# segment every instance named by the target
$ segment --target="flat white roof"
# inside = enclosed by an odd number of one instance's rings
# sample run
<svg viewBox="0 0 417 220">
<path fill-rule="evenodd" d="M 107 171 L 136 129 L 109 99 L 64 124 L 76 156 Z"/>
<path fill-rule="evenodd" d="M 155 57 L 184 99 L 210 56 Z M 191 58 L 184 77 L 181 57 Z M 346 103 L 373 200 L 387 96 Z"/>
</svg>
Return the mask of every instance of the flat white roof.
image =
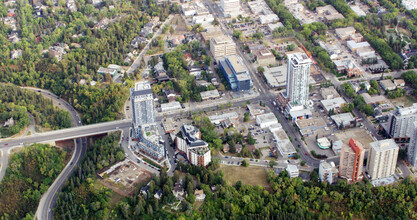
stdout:
<svg viewBox="0 0 417 220">
<path fill-rule="evenodd" d="M 341 107 L 341 105 L 346 103 L 344 99 L 341 97 L 337 97 L 332 99 L 326 100 L 321 100 L 321 102 L 325 109 L 328 111 L 331 109 L 333 109 Z"/>
<path fill-rule="evenodd" d="M 382 151 L 393 150 L 391 149 L 396 149 L 400 148 L 398 146 L 393 139 L 386 139 L 378 141 L 377 141 L 370 143 L 371 148 L 378 152 Z"/>
<path fill-rule="evenodd" d="M 218 124 L 222 121 L 223 121 L 227 119 L 231 119 L 238 118 L 238 114 L 235 112 L 226 112 L 228 113 L 224 113 L 219 115 L 215 115 L 209 116 L 209 120 L 214 124 Z"/>
<path fill-rule="evenodd" d="M 336 115 L 332 115 L 331 118 L 339 127 L 342 123 L 345 126 L 349 125 L 351 122 L 355 120 L 355 119 L 351 113 L 349 112 L 347 113 L 345 113 Z"/>
<path fill-rule="evenodd" d="M 176 101 L 168 103 L 165 103 L 161 104 L 161 110 L 164 111 L 174 110 L 178 109 L 182 109 L 180 102 Z"/>
<path fill-rule="evenodd" d="M 259 120 L 259 123 L 267 123 L 272 121 L 276 121 L 278 123 L 276 116 L 271 112 L 272 113 L 261 114 L 263 115 L 257 115 L 256 118 L 258 122 Z"/>
</svg>

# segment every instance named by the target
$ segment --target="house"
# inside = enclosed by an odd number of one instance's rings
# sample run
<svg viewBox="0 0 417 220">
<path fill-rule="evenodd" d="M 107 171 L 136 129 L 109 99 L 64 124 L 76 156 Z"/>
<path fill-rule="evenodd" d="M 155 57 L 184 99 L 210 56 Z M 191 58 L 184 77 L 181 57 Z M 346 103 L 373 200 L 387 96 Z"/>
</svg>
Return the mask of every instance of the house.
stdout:
<svg viewBox="0 0 417 220">
<path fill-rule="evenodd" d="M 17 59 L 22 56 L 22 50 L 20 49 L 16 50 L 11 51 L 11 59 Z"/>
<path fill-rule="evenodd" d="M 251 153 L 255 152 L 256 148 L 255 145 L 247 145 L 246 147 L 249 152 Z"/>
<path fill-rule="evenodd" d="M 154 198 L 158 199 L 159 201 L 161 199 L 162 195 L 162 189 L 160 189 L 154 194 Z"/>
<path fill-rule="evenodd" d="M 395 86 L 398 87 L 404 87 L 405 86 L 405 82 L 404 79 L 395 79 L 394 82 Z"/>
<path fill-rule="evenodd" d="M 205 195 L 203 190 L 198 190 L 196 189 L 194 193 L 194 194 L 196 201 L 204 201 L 204 200 L 206 196 L 207 195 Z"/>
<path fill-rule="evenodd" d="M 226 144 L 222 147 L 224 148 L 222 149 L 224 153 L 225 153 L 229 152 L 230 148 L 228 144 Z"/>
<path fill-rule="evenodd" d="M 136 37 L 132 40 L 131 45 L 133 48 L 137 49 L 141 46 L 139 45 L 145 44 L 147 43 L 147 39 L 144 37 L 136 36 L 138 37 Z"/>
<path fill-rule="evenodd" d="M 147 198 L 147 196 L 149 192 L 149 182 L 148 184 L 140 189 L 140 193 L 143 197 Z"/>
<path fill-rule="evenodd" d="M 49 55 L 54 58 L 57 58 L 58 61 L 62 60 L 64 54 L 65 56 L 66 52 L 64 48 L 65 47 L 57 46 L 53 46 L 49 48 Z"/>
<path fill-rule="evenodd" d="M 117 74 L 117 70 L 108 68 L 100 67 L 98 71 L 96 72 L 103 75 L 108 74 L 109 74 L 113 77 Z"/>
<path fill-rule="evenodd" d="M 13 117 L 9 118 L 4 124 L 4 127 L 7 127 L 5 126 L 10 127 L 14 126 L 15 123 Z"/>
<path fill-rule="evenodd" d="M 151 34 L 153 33 L 153 28 L 148 26 L 144 26 L 139 33 L 139 36 L 143 37 L 147 37 Z"/>
<path fill-rule="evenodd" d="M 176 101 L 176 98 L 177 96 L 174 90 L 170 89 L 164 89 L 164 94 L 165 96 L 168 100 L 168 102 L 172 102 Z"/>
<path fill-rule="evenodd" d="M 179 182 L 177 182 L 174 186 L 173 191 L 172 191 L 174 195 L 177 199 L 182 200 L 184 199 L 184 189 L 181 183 Z"/>
<path fill-rule="evenodd" d="M 238 144 L 235 145 L 236 153 L 240 153 L 242 150 L 242 145 Z"/>
</svg>

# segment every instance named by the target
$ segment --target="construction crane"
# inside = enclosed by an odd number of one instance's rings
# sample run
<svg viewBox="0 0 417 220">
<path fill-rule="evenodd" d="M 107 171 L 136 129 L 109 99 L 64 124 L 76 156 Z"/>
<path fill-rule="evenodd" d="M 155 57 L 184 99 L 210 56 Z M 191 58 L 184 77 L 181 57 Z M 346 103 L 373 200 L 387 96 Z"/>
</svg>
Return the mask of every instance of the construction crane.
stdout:
<svg viewBox="0 0 417 220">
<path fill-rule="evenodd" d="M 309 57 L 312 61 L 314 65 L 315 63 L 316 65 L 316 61 L 314 60 L 312 55 L 311 52 L 310 53 L 300 41 L 300 43 L 305 52 Z"/>
</svg>

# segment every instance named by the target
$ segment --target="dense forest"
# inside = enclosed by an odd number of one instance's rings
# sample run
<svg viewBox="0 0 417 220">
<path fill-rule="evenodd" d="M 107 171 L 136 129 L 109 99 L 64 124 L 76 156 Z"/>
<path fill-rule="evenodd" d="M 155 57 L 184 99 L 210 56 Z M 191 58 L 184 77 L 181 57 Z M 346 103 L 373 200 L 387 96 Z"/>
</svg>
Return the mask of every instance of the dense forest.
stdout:
<svg viewBox="0 0 417 220">
<path fill-rule="evenodd" d="M 3 138 L 11 136 L 18 133 L 25 127 L 30 124 L 30 118 L 26 112 L 28 110 L 23 106 L 19 106 L 12 103 L 8 104 L 6 104 L 0 103 L 0 122 L 2 123 L 0 126 L 0 138 Z M 14 122 L 9 125 L 4 124 L 9 120 L 13 119 L 12 120 Z"/>
<path fill-rule="evenodd" d="M 163 21 L 171 11 L 179 8 L 158 6 L 152 1 L 135 1 L 116 4 L 114 8 L 101 10 L 96 8 L 82 0 L 76 2 L 79 11 L 73 12 L 61 7 L 56 7 L 52 10 L 44 10 L 45 16 L 34 16 L 35 11 L 28 1 L 17 1 L 15 15 L 17 23 L 18 33 L 22 40 L 15 44 L 7 40 L 7 34 L 11 33 L 10 27 L 1 23 L 0 32 L 2 44 L 0 48 L 0 57 L 2 61 L 0 68 L 0 81 L 21 85 L 33 86 L 50 90 L 54 93 L 66 99 L 79 111 L 83 114 L 83 122 L 90 123 L 113 120 L 120 117 L 119 113 L 128 95 L 128 87 L 133 85 L 134 75 L 122 77 L 126 84 L 113 84 L 109 76 L 101 75 L 96 72 L 101 66 L 106 67 L 110 64 L 127 65 L 124 60 L 128 53 L 132 51 L 130 44 L 133 38 L 137 36 L 143 26 L 154 16 L 159 16 Z M 46 50 L 51 46 L 68 46 L 66 53 L 60 61 L 50 55 Z M 16 59 L 10 57 L 11 50 L 22 49 L 22 56 Z M 3 16 L 7 16 L 7 8 L 4 4 L 0 4 L 0 12 Z M 97 81 L 98 85 L 90 86 L 91 81 Z M 101 22 L 105 27 L 99 26 L 95 21 Z M 80 81 L 85 80 L 85 84 Z"/>
<path fill-rule="evenodd" d="M 6 111 L 3 115 L 6 118 L 0 117 L 0 122 L 3 122 L 8 119 L 7 117 L 9 109 L 14 108 L 11 106 L 20 106 L 20 111 L 28 112 L 33 116 L 36 124 L 41 126 L 45 128 L 58 129 L 71 127 L 71 119 L 68 111 L 63 110 L 53 105 L 52 100 L 45 98 L 40 94 L 34 91 L 23 89 L 13 85 L 0 84 L 0 102 L 4 105 L 8 105 L 3 108 L 2 109 Z M 12 132 L 13 134 L 19 132 L 22 128 L 30 123 L 30 118 L 24 119 L 24 123 L 20 123 L 19 130 L 14 130 L 17 132 Z M 20 117 L 26 117 L 21 115 Z M 0 113 L 2 111 L 0 108 Z"/>
<path fill-rule="evenodd" d="M 26 216 L 33 219 L 33 216 L 35 212 L 42 194 L 46 192 L 48 188 L 64 167 L 65 152 L 58 148 L 43 144 L 34 144 L 31 146 L 25 147 L 19 152 L 14 154 L 8 166 L 4 177 L 0 184 L 0 219 L 21 219 Z"/>
<path fill-rule="evenodd" d="M 207 168 L 187 165 L 180 162 L 178 167 L 171 178 L 163 169 L 160 176 L 154 176 L 148 184 L 149 188 L 147 195 L 140 194 L 140 190 L 143 185 L 138 185 L 134 196 L 126 198 L 117 204 L 115 208 L 107 215 L 111 219 L 337 219 L 341 218 L 378 219 L 394 218 L 409 219 L 417 219 L 417 214 L 414 209 L 417 195 L 417 185 L 412 178 L 407 178 L 393 185 L 377 187 L 373 187 L 371 183 L 366 180 L 355 184 L 349 184 L 344 180 L 339 180 L 337 184 L 331 185 L 319 182 L 317 170 L 311 174 L 312 180 L 305 182 L 300 178 L 289 178 L 286 170 L 277 175 L 271 170 L 268 173 L 269 188 L 258 186 L 244 185 L 239 181 L 233 186 L 224 181 L 223 171 L 218 170 L 219 164 L 215 161 Z M 172 191 L 175 183 L 181 183 L 186 193 L 185 197 L 175 211 L 169 207 L 177 206 Z M 197 189 L 201 189 L 206 196 L 204 202 L 199 208 L 195 209 L 195 197 L 193 191 Z M 159 200 L 152 195 L 161 188 L 163 197 Z M 83 218 L 82 212 L 76 212 L 72 217 Z M 96 204 L 84 202 L 85 206 Z"/>
<path fill-rule="evenodd" d="M 111 210 L 109 210 L 110 190 L 103 186 L 97 183 L 98 187 L 93 183 L 97 180 L 97 172 L 105 167 L 112 165 L 124 158 L 123 150 L 119 145 L 120 135 L 112 134 L 101 139 L 97 139 L 87 149 L 87 153 L 80 165 L 65 184 L 58 198 L 54 213 L 55 217 L 61 219 L 83 219 L 87 218 L 94 219 L 104 219 L 109 215 Z"/>
</svg>

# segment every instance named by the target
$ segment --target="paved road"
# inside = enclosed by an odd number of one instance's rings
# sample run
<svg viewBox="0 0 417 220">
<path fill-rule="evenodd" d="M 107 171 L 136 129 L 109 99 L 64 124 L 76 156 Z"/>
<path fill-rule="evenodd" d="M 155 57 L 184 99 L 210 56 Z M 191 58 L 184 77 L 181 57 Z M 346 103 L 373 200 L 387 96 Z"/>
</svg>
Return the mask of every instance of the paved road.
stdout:
<svg viewBox="0 0 417 220">
<path fill-rule="evenodd" d="M 4 140 L 0 142 L 0 149 L 11 147 L 9 146 L 21 146 L 27 143 L 38 143 L 54 141 L 61 140 L 65 140 L 101 134 L 126 128 L 131 127 L 132 123 L 131 119 L 125 119 L 116 121 L 106 122 L 90 125 L 76 127 L 47 132 L 42 133 L 27 137 L 23 137 L 14 139 Z"/>
<path fill-rule="evenodd" d="M 55 206 L 59 193 L 66 182 L 73 172 L 78 167 L 82 160 L 86 152 L 87 146 L 87 142 L 86 138 L 79 138 L 74 140 L 75 144 L 75 148 L 74 152 L 70 161 L 63 170 L 53 183 L 49 188 L 47 192 L 43 195 L 39 203 L 37 211 L 34 218 L 41 220 L 53 220 L 53 209 Z"/>
<path fill-rule="evenodd" d="M 57 96 L 47 90 L 30 87 L 21 87 L 21 88 L 39 92 L 42 95 L 46 98 L 48 98 L 52 100 L 53 104 L 61 108 L 70 112 L 71 122 L 72 122 L 72 126 L 76 126 L 80 124 L 80 117 L 79 117 L 77 112 L 73 109 L 71 105 L 69 105 L 66 101 L 61 99 Z M 7 139 L 2 139 L 0 143 L 0 148 L 2 149 L 3 155 L 0 162 L 2 164 L 0 172 L 0 181 L 1 181 L 5 174 L 6 169 L 8 164 L 8 153 L 9 149 L 14 145 L 11 144 L 5 145 L 9 139 L 5 138 Z"/>
</svg>

